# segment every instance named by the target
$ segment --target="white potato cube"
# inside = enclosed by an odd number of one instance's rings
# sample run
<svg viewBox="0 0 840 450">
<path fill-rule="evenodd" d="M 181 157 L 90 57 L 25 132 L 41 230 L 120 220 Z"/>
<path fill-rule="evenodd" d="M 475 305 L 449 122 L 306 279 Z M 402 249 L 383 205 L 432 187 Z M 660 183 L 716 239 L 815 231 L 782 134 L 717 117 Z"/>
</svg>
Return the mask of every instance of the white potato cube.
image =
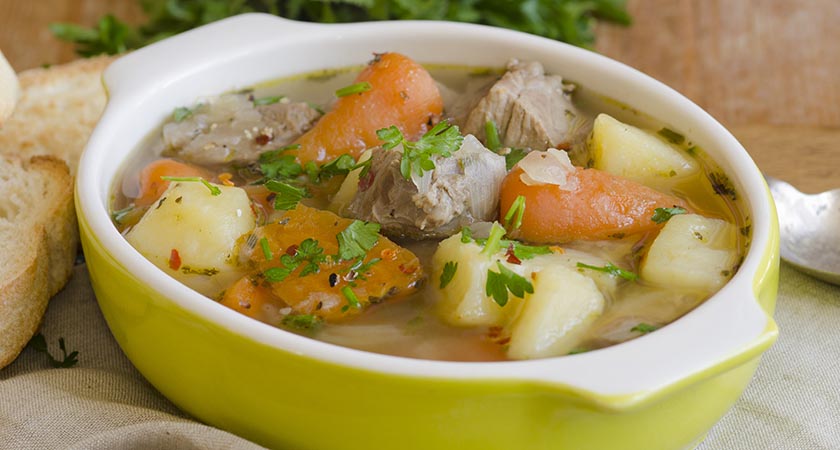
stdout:
<svg viewBox="0 0 840 450">
<path fill-rule="evenodd" d="M 520 299 L 510 295 L 507 305 L 501 307 L 490 297 L 486 296 L 485 289 L 488 269 L 498 270 L 496 263 L 499 258 L 481 254 L 482 247 L 472 242 L 463 244 L 459 233 L 441 241 L 433 257 L 431 282 L 437 289 L 444 265 L 450 261 L 458 264 L 456 273 L 444 289 L 438 289 L 440 313 L 443 319 L 450 324 L 461 326 L 504 326 L 516 312 Z M 525 275 L 524 266 L 502 263 L 508 268 L 521 275 Z"/>
<path fill-rule="evenodd" d="M 526 296 L 521 313 L 512 326 L 508 356 L 514 359 L 528 359 L 564 355 L 573 350 L 587 330 L 604 310 L 605 299 L 592 279 L 570 268 L 557 265 L 538 271 L 534 277 L 534 293 Z"/>
<path fill-rule="evenodd" d="M 594 121 L 591 145 L 594 168 L 617 175 L 654 187 L 696 174 L 698 170 L 697 162 L 681 150 L 662 139 L 653 133 L 621 122 L 602 112 Z"/>
<path fill-rule="evenodd" d="M 643 280 L 663 286 L 700 290 L 706 293 L 710 293 L 720 288 L 730 277 L 737 261 L 736 240 L 736 229 L 732 224 L 719 219 L 709 218 L 694 214 L 672 216 L 652 244 L 641 265 L 641 276 Z"/>
<path fill-rule="evenodd" d="M 229 284 L 245 274 L 238 264 L 238 239 L 255 228 L 255 217 L 245 190 L 236 187 L 218 186 L 222 194 L 213 196 L 207 186 L 197 182 L 172 182 L 161 197 L 126 235 L 128 242 L 159 268 L 198 292 L 210 297 L 215 297 Z"/>
</svg>

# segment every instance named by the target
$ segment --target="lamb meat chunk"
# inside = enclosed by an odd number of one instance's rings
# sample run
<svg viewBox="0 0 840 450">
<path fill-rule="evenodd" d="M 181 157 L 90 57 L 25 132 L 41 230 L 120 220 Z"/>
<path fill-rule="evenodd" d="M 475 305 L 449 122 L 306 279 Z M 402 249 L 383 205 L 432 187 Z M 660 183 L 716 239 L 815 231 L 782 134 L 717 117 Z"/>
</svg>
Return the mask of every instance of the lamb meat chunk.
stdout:
<svg viewBox="0 0 840 450">
<path fill-rule="evenodd" d="M 453 121 L 460 125 L 463 134 L 472 134 L 486 143 L 485 125 L 489 120 L 495 123 L 504 147 L 544 150 L 549 148 L 568 149 L 586 137 L 588 122 L 572 103 L 570 94 L 574 85 L 565 84 L 559 75 L 545 75 L 543 66 L 538 62 L 519 62 L 514 60 L 509 63 L 507 72 L 498 80 L 481 87 L 471 89 L 472 93 L 466 100 L 453 106 Z"/>
<path fill-rule="evenodd" d="M 373 153 L 370 171 L 359 183 L 359 189 L 347 210 L 350 215 L 359 219 L 380 223 L 382 232 L 391 237 L 407 237 L 418 239 L 447 237 L 458 232 L 462 227 L 481 221 L 493 221 L 496 217 L 501 183 L 506 173 L 505 158 L 484 147 L 474 136 L 466 136 L 460 149 L 447 158 L 434 158 L 435 169 L 427 172 L 422 176 L 412 175 L 412 179 L 406 180 L 400 172 L 401 146 L 391 150 L 376 149 Z"/>
<path fill-rule="evenodd" d="M 212 165 L 230 163 L 247 164 L 257 160 L 260 153 L 288 145 L 313 126 L 321 114 L 306 103 L 282 101 L 266 105 L 255 105 L 252 98 L 245 94 L 225 94 L 207 103 L 201 104 L 194 108 L 189 116 L 180 121 L 172 121 L 163 126 L 163 136 L 167 154 L 179 157 L 191 163 Z"/>
</svg>

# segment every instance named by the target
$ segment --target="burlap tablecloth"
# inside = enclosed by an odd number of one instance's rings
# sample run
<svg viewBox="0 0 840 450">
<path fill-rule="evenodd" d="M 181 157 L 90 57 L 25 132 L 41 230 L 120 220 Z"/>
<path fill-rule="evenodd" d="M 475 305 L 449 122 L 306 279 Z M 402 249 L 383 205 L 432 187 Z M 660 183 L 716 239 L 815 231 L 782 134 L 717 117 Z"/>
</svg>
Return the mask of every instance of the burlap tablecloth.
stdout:
<svg viewBox="0 0 840 450">
<path fill-rule="evenodd" d="M 192 420 L 157 392 L 134 368 L 120 350 L 107 328 L 93 295 L 85 267 L 77 266 L 71 283 L 52 300 L 41 330 L 54 354 L 58 352 L 57 339 L 64 336 L 69 350 L 79 350 L 78 365 L 68 369 L 53 369 L 44 355 L 28 347 L 15 362 L 0 372 L 0 449 L 152 449 L 156 448 L 199 449 L 247 449 L 260 447 L 235 436 Z M 706 450 L 768 449 L 840 449 L 840 288 L 810 278 L 783 264 L 776 317 L 781 331 L 779 340 L 764 357 L 754 379 L 741 399 L 713 430 L 699 449 Z"/>
</svg>

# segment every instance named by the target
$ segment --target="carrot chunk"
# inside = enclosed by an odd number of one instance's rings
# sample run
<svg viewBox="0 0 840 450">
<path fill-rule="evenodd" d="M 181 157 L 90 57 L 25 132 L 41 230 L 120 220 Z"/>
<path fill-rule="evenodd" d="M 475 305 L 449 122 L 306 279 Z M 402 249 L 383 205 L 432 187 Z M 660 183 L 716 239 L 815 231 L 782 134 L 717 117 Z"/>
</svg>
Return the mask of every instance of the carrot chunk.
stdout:
<svg viewBox="0 0 840 450">
<path fill-rule="evenodd" d="M 356 78 L 356 83 L 368 82 L 371 86 L 369 90 L 340 97 L 335 104 L 312 128 L 294 143 L 302 145 L 298 152 L 299 163 L 313 161 L 322 163 L 347 153 L 357 159 L 364 149 L 378 145 L 380 141 L 376 135 L 377 130 L 395 125 L 410 139 L 418 137 L 426 131 L 430 122 L 435 122 L 442 112 L 443 102 L 435 81 L 423 67 L 406 56 L 398 53 L 386 53 L 378 55 Z"/>
<path fill-rule="evenodd" d="M 161 178 L 165 176 L 180 177 L 202 177 L 209 180 L 212 178 L 212 174 L 205 169 L 179 162 L 172 159 L 159 159 L 146 166 L 141 172 L 139 177 L 140 191 L 140 195 L 134 200 L 135 206 L 140 207 L 148 206 L 157 201 L 168 187 L 170 182 Z"/>
<path fill-rule="evenodd" d="M 526 185 L 521 179 L 522 169 L 517 167 L 508 174 L 502 184 L 500 202 L 502 215 L 508 210 L 519 195 L 524 196 L 526 205 L 517 237 L 528 241 L 540 243 L 561 243 L 579 239 L 588 240 L 608 239 L 655 229 L 661 226 L 652 220 L 655 208 L 679 206 L 686 207 L 685 202 L 678 198 L 655 190 L 636 182 L 600 170 L 578 168 L 568 176 L 573 185 L 578 185 L 572 190 L 564 190 L 553 184 Z"/>
</svg>

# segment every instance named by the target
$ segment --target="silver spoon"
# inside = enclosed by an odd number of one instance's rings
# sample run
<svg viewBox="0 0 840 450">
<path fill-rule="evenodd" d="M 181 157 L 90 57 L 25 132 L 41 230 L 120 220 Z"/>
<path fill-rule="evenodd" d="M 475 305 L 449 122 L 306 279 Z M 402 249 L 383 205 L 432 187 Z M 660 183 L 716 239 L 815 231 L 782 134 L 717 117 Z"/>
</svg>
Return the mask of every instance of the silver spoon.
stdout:
<svg viewBox="0 0 840 450">
<path fill-rule="evenodd" d="M 840 189 L 833 190 L 813 195 L 802 193 L 786 182 L 770 177 L 766 178 L 777 207 L 780 225 L 781 244 L 780 248 L 781 258 L 803 271 L 815 277 L 833 284 L 840 284 Z"/>
</svg>

